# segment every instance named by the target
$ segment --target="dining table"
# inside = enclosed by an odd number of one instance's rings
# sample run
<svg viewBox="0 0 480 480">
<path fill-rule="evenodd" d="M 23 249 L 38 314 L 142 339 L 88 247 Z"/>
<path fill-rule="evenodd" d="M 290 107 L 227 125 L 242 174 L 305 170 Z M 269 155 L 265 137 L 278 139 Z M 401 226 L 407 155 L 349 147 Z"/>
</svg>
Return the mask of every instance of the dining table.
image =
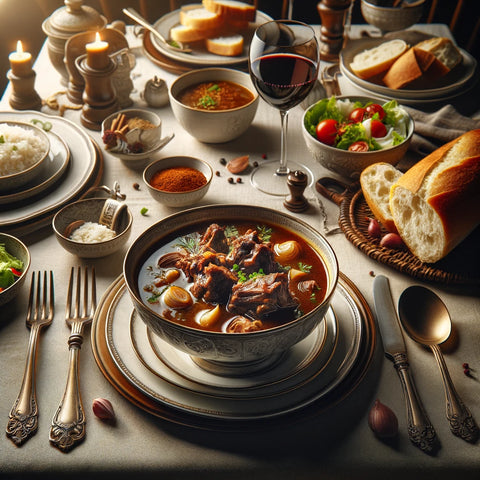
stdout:
<svg viewBox="0 0 480 480">
<path fill-rule="evenodd" d="M 439 370 L 431 351 L 414 342 L 404 333 L 410 367 L 420 397 L 438 436 L 439 448 L 428 454 L 409 441 L 405 402 L 402 387 L 392 362 L 385 357 L 373 299 L 373 280 L 380 275 L 388 277 L 395 306 L 403 290 L 412 285 L 423 285 L 440 295 L 452 318 L 452 338 L 443 350 L 455 387 L 476 420 L 480 422 L 480 302 L 478 291 L 418 278 L 370 257 L 350 241 L 339 226 L 339 205 L 320 195 L 312 184 L 304 192 L 309 208 L 297 214 L 285 209 L 283 197 L 268 195 L 252 187 L 247 174 L 240 183 L 227 181 L 230 175 L 221 161 L 249 154 L 251 163 L 278 158 L 280 146 L 280 122 L 278 112 L 261 100 L 251 126 L 241 137 L 224 144 L 208 144 L 197 141 L 177 122 L 169 105 L 150 108 L 142 97 L 145 84 L 155 76 L 164 80 L 168 87 L 179 74 L 160 67 L 145 55 L 143 39 L 128 25 L 126 36 L 136 63 L 130 74 L 133 81 L 132 107 L 154 110 L 162 120 L 162 135 L 176 134 L 172 140 L 143 165 L 131 167 L 104 149 L 100 132 L 82 127 L 80 110 L 67 109 L 62 113 L 45 104 L 41 114 L 60 118 L 82 130 L 95 143 L 100 164 L 91 185 L 112 187 L 117 181 L 133 216 L 132 235 L 123 249 L 103 258 L 83 259 L 64 250 L 53 234 L 50 215 L 4 229 L 23 240 L 31 254 L 30 272 L 53 270 L 55 282 L 55 313 L 52 324 L 40 334 L 36 373 L 39 419 L 38 432 L 21 446 L 15 446 L 5 434 L 0 439 L 0 479 L 84 478 L 93 479 L 153 478 L 165 479 L 366 479 L 445 478 L 478 479 L 480 474 L 480 442 L 467 442 L 452 434 L 446 417 L 445 396 Z M 220 204 L 259 205 L 294 216 L 321 232 L 335 250 L 343 285 L 361 315 L 363 341 L 357 364 L 335 384 L 327 396 L 272 418 L 244 422 L 228 418 L 203 418 L 162 404 L 162 400 L 134 394 L 120 374 L 113 378 L 102 357 L 109 354 L 92 341 L 99 319 L 85 329 L 85 339 L 80 354 L 80 389 L 86 413 L 86 436 L 83 442 L 65 454 L 49 443 L 50 426 L 64 390 L 67 376 L 69 328 L 64 319 L 68 280 L 72 266 L 95 266 L 99 305 L 108 301 L 121 280 L 125 255 L 130 245 L 149 227 L 182 209 L 165 207 L 150 196 L 142 180 L 143 167 L 155 157 L 193 156 L 208 162 L 216 173 L 206 196 L 193 207 Z M 0 419 L 6 427 L 10 410 L 20 388 L 29 334 L 25 324 L 29 290 L 29 277 L 16 298 L 0 308 Z M 314 162 L 301 134 L 302 105 L 292 109 L 289 116 L 288 155 L 303 162 L 313 172 L 314 179 L 339 176 Z M 52 67 L 45 43 L 34 64 L 36 74 L 35 89 L 43 100 L 67 89 L 57 71 Z M 377 438 L 368 424 L 369 412 L 377 399 L 397 414 L 399 435 L 390 439 Z M 110 400 L 115 413 L 115 422 L 104 422 L 92 412 L 92 401 L 100 397 Z M 434 35 L 453 38 L 446 24 L 423 24 L 412 27 Z M 11 88 L 8 84 L 0 104 L 1 117 L 9 118 Z M 348 32 L 351 39 L 375 31 L 370 25 L 352 25 Z M 338 76 L 342 95 L 357 94 L 345 77 Z M 130 341 L 126 333 L 117 346 L 127 345 Z M 87 161 L 79 154 L 72 161 Z M 104 197 L 102 189 L 92 195 Z M 469 366 L 469 376 L 464 373 L 466 362 Z M 132 310 L 126 297 L 126 310 Z M 321 61 L 323 69 L 331 64 Z"/>
</svg>

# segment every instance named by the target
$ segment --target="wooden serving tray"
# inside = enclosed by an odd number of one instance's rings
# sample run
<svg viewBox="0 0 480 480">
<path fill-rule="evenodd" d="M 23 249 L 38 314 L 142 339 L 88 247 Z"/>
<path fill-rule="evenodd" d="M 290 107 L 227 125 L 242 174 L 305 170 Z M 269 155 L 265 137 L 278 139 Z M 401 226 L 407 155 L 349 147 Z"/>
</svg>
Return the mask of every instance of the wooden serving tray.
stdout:
<svg viewBox="0 0 480 480">
<path fill-rule="evenodd" d="M 466 239 L 443 259 L 433 264 L 423 263 L 408 250 L 395 250 L 378 245 L 380 240 L 368 235 L 368 228 L 369 220 L 373 215 L 366 202 L 358 182 L 348 185 L 343 183 L 336 179 L 325 177 L 316 181 L 316 189 L 321 195 L 337 204 L 340 208 L 339 217 L 339 225 L 349 241 L 369 257 L 379 262 L 387 265 L 414 278 L 450 286 L 456 286 L 471 287 L 476 290 L 480 288 L 480 228 L 478 228 Z"/>
</svg>

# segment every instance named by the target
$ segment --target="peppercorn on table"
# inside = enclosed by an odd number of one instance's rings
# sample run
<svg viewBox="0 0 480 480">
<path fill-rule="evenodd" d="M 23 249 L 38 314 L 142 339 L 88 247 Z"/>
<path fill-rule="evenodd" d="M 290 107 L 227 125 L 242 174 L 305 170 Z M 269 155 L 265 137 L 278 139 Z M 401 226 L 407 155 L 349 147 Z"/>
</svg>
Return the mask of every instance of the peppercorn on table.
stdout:
<svg viewBox="0 0 480 480">
<path fill-rule="evenodd" d="M 280 418 L 264 429 L 261 421 L 244 429 L 228 420 L 198 425 L 185 421 L 181 411 L 169 416 L 156 415 L 148 407 L 148 400 L 127 397 L 128 385 L 119 392 L 97 364 L 89 341 L 91 332 L 87 328 L 80 358 L 80 388 L 86 412 L 86 440 L 67 454 L 63 453 L 49 445 L 50 425 L 62 395 L 67 374 L 67 340 L 70 333 L 63 319 L 69 273 L 73 265 L 95 265 L 99 299 L 113 288 L 122 271 L 126 250 L 135 238 L 151 225 L 178 210 L 162 206 L 151 198 L 142 182 L 142 167 L 132 168 L 104 150 L 99 131 L 85 130 L 97 145 L 103 156 L 103 173 L 96 182 L 111 188 L 117 180 L 133 215 L 132 234 L 127 247 L 107 257 L 96 259 L 81 259 L 63 250 L 54 237 L 49 221 L 33 221 L 20 233 L 30 250 L 32 260 L 31 271 L 53 270 L 55 277 L 55 315 L 52 325 L 40 335 L 37 365 L 38 432 L 19 449 L 5 435 L 0 441 L 0 478 L 126 478 L 136 475 L 142 478 L 181 479 L 300 479 L 403 478 L 442 479 L 456 475 L 464 480 L 477 478 L 480 471 L 480 444 L 466 442 L 452 435 L 445 414 L 445 400 L 440 375 L 430 352 L 406 338 L 409 360 L 419 394 L 440 440 L 440 448 L 435 454 L 427 455 L 409 441 L 405 406 L 401 386 L 392 363 L 385 359 L 381 341 L 373 320 L 364 366 L 347 392 L 315 411 L 315 404 L 305 415 L 298 411 Z M 276 110 L 261 102 L 252 126 L 238 139 L 225 144 L 203 144 L 191 137 L 176 121 L 168 105 L 153 109 L 162 119 L 162 136 L 174 133 L 175 137 L 154 157 L 193 156 L 208 162 L 214 171 L 211 188 L 198 205 L 233 203 L 263 206 L 286 212 L 284 198 L 266 195 L 251 186 L 248 175 L 232 175 L 225 167 L 225 162 L 248 154 L 251 163 L 278 158 L 280 129 Z M 423 283 L 371 259 L 350 243 L 338 229 L 338 206 L 322 197 L 311 186 L 304 192 L 310 206 L 305 212 L 293 214 L 324 234 L 336 253 L 341 271 L 352 283 L 373 312 L 372 282 L 375 274 L 389 277 L 395 304 L 405 287 Z M 476 419 L 480 422 L 480 387 L 477 376 L 480 369 L 480 301 L 478 296 L 433 284 L 425 284 L 441 296 L 452 316 L 454 343 L 445 358 L 458 391 Z M 0 310 L 0 393 L 0 417 L 6 426 L 10 410 L 20 388 L 29 333 L 24 324 L 28 300 L 28 289 L 25 285 L 19 296 Z M 135 89 L 131 95 L 135 107 L 147 108 L 141 94 L 147 81 L 157 76 L 169 85 L 176 76 L 154 65 L 143 54 L 140 40 L 129 30 L 128 41 L 137 61 L 132 73 Z M 313 162 L 302 137 L 300 123 L 303 110 L 299 105 L 290 112 L 288 145 L 289 156 L 306 163 L 316 178 L 333 175 Z M 375 438 L 368 424 L 368 414 L 376 399 L 394 411 L 398 419 L 399 435 L 391 441 Z M 51 65 L 45 46 L 35 64 L 37 91 L 44 100 L 65 89 Z M 116 422 L 101 421 L 92 411 L 92 401 L 99 398 L 109 400 L 115 412 Z M 448 28 L 442 24 L 419 27 L 437 35 L 450 36 Z M 80 126 L 80 111 L 66 109 L 63 118 Z M 2 111 L 10 111 L 8 87 L 1 102 Z M 351 36 L 357 35 L 366 26 L 352 26 Z M 43 113 L 57 115 L 58 111 L 44 105 Z M 61 105 L 65 100 L 62 94 L 55 97 Z M 467 362 L 470 375 L 464 373 Z M 77 156 L 75 162 L 87 161 Z"/>
</svg>

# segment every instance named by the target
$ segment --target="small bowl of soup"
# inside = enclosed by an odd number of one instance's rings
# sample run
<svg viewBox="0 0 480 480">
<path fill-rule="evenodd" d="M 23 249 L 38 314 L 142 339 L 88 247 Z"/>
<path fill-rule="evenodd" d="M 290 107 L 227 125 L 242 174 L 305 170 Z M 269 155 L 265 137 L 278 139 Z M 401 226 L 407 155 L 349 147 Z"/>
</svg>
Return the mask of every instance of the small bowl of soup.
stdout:
<svg viewBox="0 0 480 480">
<path fill-rule="evenodd" d="M 314 331 L 322 322 L 336 287 L 338 276 L 338 266 L 335 253 L 325 238 L 308 224 L 276 210 L 250 205 L 211 205 L 184 210 L 165 218 L 144 231 L 134 242 L 127 253 L 124 264 L 124 276 L 135 310 L 152 332 L 190 356 L 199 365 L 207 371 L 228 375 L 242 375 L 269 368 L 283 357 L 290 348 Z"/>
<path fill-rule="evenodd" d="M 199 141 L 207 143 L 223 143 L 236 139 L 246 132 L 254 119 L 258 105 L 259 97 L 247 73 L 227 68 L 206 68 L 190 71 L 180 76 L 173 82 L 169 89 L 170 103 L 176 119 L 187 132 Z"/>
</svg>

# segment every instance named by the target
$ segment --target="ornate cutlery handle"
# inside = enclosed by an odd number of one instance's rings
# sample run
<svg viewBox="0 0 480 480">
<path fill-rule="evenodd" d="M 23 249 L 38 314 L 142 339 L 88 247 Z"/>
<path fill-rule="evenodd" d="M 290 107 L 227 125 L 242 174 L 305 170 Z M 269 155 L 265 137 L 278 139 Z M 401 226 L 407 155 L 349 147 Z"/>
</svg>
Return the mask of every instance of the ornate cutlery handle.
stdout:
<svg viewBox="0 0 480 480">
<path fill-rule="evenodd" d="M 29 438 L 36 433 L 38 426 L 38 406 L 36 396 L 36 386 L 35 375 L 38 338 L 40 327 L 38 324 L 32 324 L 27 351 L 27 356 L 23 380 L 19 394 L 10 412 L 6 430 L 6 435 L 17 445 L 21 445 Z"/>
<path fill-rule="evenodd" d="M 422 450 L 426 452 L 432 452 L 436 443 L 436 433 L 422 405 L 417 393 L 413 379 L 410 373 L 407 357 L 404 353 L 399 353 L 393 356 L 394 364 L 400 379 L 402 387 L 404 392 L 407 412 L 408 434 L 411 441 Z"/>
<path fill-rule="evenodd" d="M 80 394 L 78 368 L 79 355 L 83 339 L 82 333 L 77 331 L 71 334 L 68 341 L 69 349 L 69 367 L 65 391 L 61 402 L 53 418 L 50 433 L 50 442 L 62 451 L 67 452 L 83 440 L 86 433 L 85 425 L 86 421 Z"/>
<path fill-rule="evenodd" d="M 450 424 L 450 428 L 453 434 L 469 442 L 473 443 L 477 440 L 479 432 L 478 426 L 468 408 L 466 407 L 456 391 L 448 371 L 444 358 L 438 345 L 430 345 L 432 351 L 437 361 L 442 377 L 444 386 L 446 401 L 446 415 Z"/>
</svg>

